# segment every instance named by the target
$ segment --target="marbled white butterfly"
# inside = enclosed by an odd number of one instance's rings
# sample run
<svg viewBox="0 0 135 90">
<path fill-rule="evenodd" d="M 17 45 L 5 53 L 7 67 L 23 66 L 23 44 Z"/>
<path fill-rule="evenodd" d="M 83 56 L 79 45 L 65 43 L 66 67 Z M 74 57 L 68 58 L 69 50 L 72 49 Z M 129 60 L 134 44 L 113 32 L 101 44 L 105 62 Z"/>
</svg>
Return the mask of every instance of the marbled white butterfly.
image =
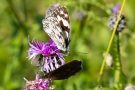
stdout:
<svg viewBox="0 0 135 90">
<path fill-rule="evenodd" d="M 65 7 L 61 6 L 59 5 L 61 4 L 55 4 L 51 6 L 48 10 L 46 14 L 45 19 L 43 19 L 43 22 L 42 20 L 44 30 L 50 37 L 55 43 L 57 45 L 58 49 L 59 49 L 65 52 L 68 52 L 70 39 L 70 23 L 68 13 Z"/>
<path fill-rule="evenodd" d="M 45 19 L 43 19 L 43 22 L 42 20 L 44 30 L 54 42 L 58 48 L 59 49 L 62 51 L 67 52 L 68 52 L 69 48 L 70 38 L 70 23 L 68 13 L 65 7 L 64 7 L 59 4 L 55 4 L 51 6 L 46 13 Z M 46 73 L 45 78 L 50 78 L 54 80 L 59 80 L 66 79 L 73 75 L 81 70 L 81 66 L 82 62 L 77 60 L 73 60 L 71 61 L 67 63 L 66 63 L 58 68 L 57 68 L 54 70 L 48 73 Z"/>
</svg>

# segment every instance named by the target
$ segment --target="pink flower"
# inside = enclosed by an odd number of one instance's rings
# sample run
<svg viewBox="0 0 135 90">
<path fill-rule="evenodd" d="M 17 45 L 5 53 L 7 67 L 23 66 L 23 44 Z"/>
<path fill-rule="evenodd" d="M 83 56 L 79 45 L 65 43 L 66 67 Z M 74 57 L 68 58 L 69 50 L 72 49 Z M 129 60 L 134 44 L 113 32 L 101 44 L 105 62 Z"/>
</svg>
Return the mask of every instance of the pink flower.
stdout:
<svg viewBox="0 0 135 90">
<path fill-rule="evenodd" d="M 51 80 L 49 79 L 43 79 L 39 78 L 39 75 L 36 75 L 36 79 L 31 81 L 29 81 L 25 79 L 26 80 L 26 84 L 24 88 L 22 89 L 25 90 L 55 90 L 49 85 L 51 84 Z"/>
</svg>

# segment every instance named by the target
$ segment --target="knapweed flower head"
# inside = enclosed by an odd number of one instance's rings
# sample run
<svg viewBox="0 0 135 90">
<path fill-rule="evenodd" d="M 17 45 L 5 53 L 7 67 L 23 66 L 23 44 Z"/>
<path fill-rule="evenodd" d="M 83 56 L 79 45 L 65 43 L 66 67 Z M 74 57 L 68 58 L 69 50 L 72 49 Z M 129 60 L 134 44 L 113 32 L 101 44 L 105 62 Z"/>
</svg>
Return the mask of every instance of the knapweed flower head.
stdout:
<svg viewBox="0 0 135 90">
<path fill-rule="evenodd" d="M 110 29 L 111 30 L 113 30 L 115 26 L 116 22 L 118 18 L 118 16 L 121 6 L 117 4 L 117 5 L 114 6 L 112 10 L 113 12 L 113 14 L 109 17 L 108 26 Z M 123 13 L 120 17 L 120 19 L 118 23 L 117 30 L 115 31 L 119 32 L 123 31 L 125 29 L 126 25 L 126 19 Z"/>
<path fill-rule="evenodd" d="M 48 73 L 54 70 L 64 64 L 65 64 L 64 56 L 61 52 L 57 47 L 53 41 L 51 39 L 50 41 L 46 43 L 38 41 L 35 41 L 29 42 L 30 48 L 29 47 L 28 54 L 30 60 L 31 58 L 32 62 L 35 62 L 35 59 L 37 63 L 38 61 L 42 70 Z"/>
<path fill-rule="evenodd" d="M 52 85 L 50 85 L 52 81 L 49 79 L 43 79 L 39 78 L 39 75 L 36 75 L 36 79 L 34 80 L 29 81 L 25 79 L 26 81 L 25 88 L 24 86 L 23 90 L 55 90 L 50 86 Z"/>
</svg>

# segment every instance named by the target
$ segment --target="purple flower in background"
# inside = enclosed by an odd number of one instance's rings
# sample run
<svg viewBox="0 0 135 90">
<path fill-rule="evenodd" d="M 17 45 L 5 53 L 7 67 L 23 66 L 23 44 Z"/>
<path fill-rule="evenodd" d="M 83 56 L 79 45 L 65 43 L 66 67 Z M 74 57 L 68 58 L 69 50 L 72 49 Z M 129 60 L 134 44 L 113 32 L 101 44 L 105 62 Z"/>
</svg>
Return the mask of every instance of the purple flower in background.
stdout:
<svg viewBox="0 0 135 90">
<path fill-rule="evenodd" d="M 29 81 L 25 79 L 26 80 L 26 84 L 24 88 L 22 89 L 25 90 L 54 90 L 50 85 L 52 81 L 49 79 L 43 79 L 39 78 L 39 75 L 36 75 L 36 79 L 31 81 Z"/>
<path fill-rule="evenodd" d="M 60 51 L 52 40 L 50 40 L 50 41 L 46 43 L 37 41 L 33 41 L 29 43 L 30 47 L 28 51 L 28 55 L 30 60 L 31 58 L 32 62 L 39 62 L 41 69 L 46 72 L 49 73 L 49 72 L 54 70 L 64 64 L 65 64 L 64 56 L 65 55 L 60 52 L 62 51 Z"/>
<path fill-rule="evenodd" d="M 113 13 L 109 18 L 108 23 L 108 27 L 111 29 L 109 30 L 113 30 L 115 25 L 118 18 L 118 15 L 121 8 L 121 5 L 117 4 L 113 7 L 113 10 L 112 8 Z M 120 32 L 124 30 L 126 28 L 127 24 L 126 16 L 122 13 L 120 17 L 120 19 L 118 23 L 116 32 Z"/>
<path fill-rule="evenodd" d="M 114 14 L 118 14 L 120 10 L 121 6 L 122 5 L 116 4 L 113 8 L 112 10 Z"/>
<path fill-rule="evenodd" d="M 83 11 L 74 11 L 74 15 L 73 13 L 74 18 L 75 18 L 80 21 L 81 21 L 86 17 L 86 13 Z"/>
</svg>

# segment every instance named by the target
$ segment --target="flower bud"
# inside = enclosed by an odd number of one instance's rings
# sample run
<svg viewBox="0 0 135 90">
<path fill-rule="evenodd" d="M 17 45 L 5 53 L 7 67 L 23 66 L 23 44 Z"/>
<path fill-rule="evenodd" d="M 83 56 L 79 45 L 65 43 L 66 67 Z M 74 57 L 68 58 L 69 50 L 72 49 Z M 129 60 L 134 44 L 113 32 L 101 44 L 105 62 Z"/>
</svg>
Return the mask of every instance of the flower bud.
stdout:
<svg viewBox="0 0 135 90">
<path fill-rule="evenodd" d="M 124 15 L 121 15 L 120 20 L 118 23 L 116 31 L 119 32 L 123 31 L 125 29 L 126 25 L 126 19 Z M 109 26 L 110 30 L 113 30 L 115 26 L 116 22 L 118 18 L 118 16 L 119 15 L 115 14 L 111 16 L 110 17 L 108 23 L 108 28 Z"/>
<path fill-rule="evenodd" d="M 118 18 L 118 16 L 120 12 L 119 13 L 121 6 L 117 4 L 117 5 L 114 6 L 112 10 L 113 13 L 114 14 L 109 17 L 108 26 L 110 29 L 111 30 L 113 30 L 115 26 L 116 22 Z M 124 15 L 125 14 L 121 14 L 120 19 L 117 26 L 116 31 L 116 32 L 120 32 L 124 30 L 126 26 L 126 19 Z"/>
<path fill-rule="evenodd" d="M 103 53 L 103 57 L 107 60 L 105 60 L 107 66 L 112 67 L 114 62 L 113 63 L 113 58 L 109 53 L 106 57 L 105 53 Z"/>
<path fill-rule="evenodd" d="M 133 85 L 127 85 L 124 90 L 135 90 L 135 86 Z"/>
</svg>

